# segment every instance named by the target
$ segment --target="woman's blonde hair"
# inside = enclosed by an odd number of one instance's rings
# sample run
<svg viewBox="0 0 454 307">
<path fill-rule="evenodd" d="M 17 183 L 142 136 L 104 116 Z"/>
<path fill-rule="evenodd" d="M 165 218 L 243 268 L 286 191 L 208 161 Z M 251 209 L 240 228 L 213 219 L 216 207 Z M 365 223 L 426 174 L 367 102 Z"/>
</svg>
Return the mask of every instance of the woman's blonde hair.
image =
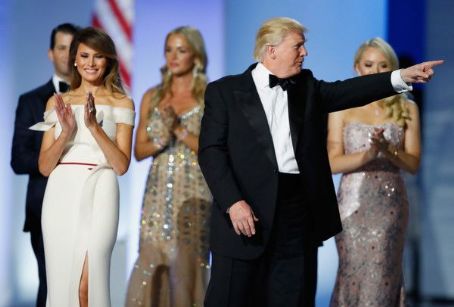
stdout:
<svg viewBox="0 0 454 307">
<path fill-rule="evenodd" d="M 205 91 L 207 83 L 206 71 L 207 63 L 207 56 L 204 41 L 200 31 L 195 28 L 188 26 L 183 26 L 174 29 L 168 33 L 165 40 L 164 49 L 165 50 L 168 41 L 171 36 L 177 34 L 182 35 L 186 40 L 194 54 L 193 78 L 191 88 L 192 95 L 199 104 L 203 104 Z M 161 69 L 162 80 L 155 93 L 152 99 L 152 105 L 156 106 L 167 94 L 172 95 L 171 89 L 172 81 L 172 75 L 165 64 Z"/>
<path fill-rule="evenodd" d="M 355 55 L 354 60 L 354 66 L 356 66 L 360 61 L 365 51 L 369 48 L 373 48 L 379 50 L 384 56 L 388 62 L 390 66 L 391 70 L 395 70 L 399 69 L 399 62 L 396 54 L 392 47 L 384 40 L 380 37 L 376 37 L 366 41 L 360 46 Z M 405 104 L 407 100 L 406 96 L 403 94 L 399 94 L 383 99 L 384 105 L 385 110 L 387 117 L 392 118 L 399 126 L 404 127 L 407 120 L 411 120 L 408 110 Z"/>
<path fill-rule="evenodd" d="M 257 32 L 256 37 L 254 53 L 254 57 L 258 62 L 262 61 L 267 46 L 272 45 L 277 45 L 282 42 L 282 41 L 289 32 L 295 32 L 303 34 L 306 30 L 298 21 L 290 18 L 284 17 L 278 17 L 276 18 L 270 19 L 264 22 Z"/>
<path fill-rule="evenodd" d="M 108 34 L 101 30 L 91 27 L 87 27 L 77 32 L 70 46 L 69 63 L 72 77 L 71 82 L 71 88 L 74 89 L 79 87 L 81 83 L 81 77 L 75 65 L 78 47 L 82 43 L 95 50 L 105 57 L 107 60 L 107 65 L 103 77 L 103 85 L 113 94 L 117 93 L 124 95 L 125 93 L 119 72 L 119 62 L 118 62 L 116 49 L 113 41 Z"/>
</svg>

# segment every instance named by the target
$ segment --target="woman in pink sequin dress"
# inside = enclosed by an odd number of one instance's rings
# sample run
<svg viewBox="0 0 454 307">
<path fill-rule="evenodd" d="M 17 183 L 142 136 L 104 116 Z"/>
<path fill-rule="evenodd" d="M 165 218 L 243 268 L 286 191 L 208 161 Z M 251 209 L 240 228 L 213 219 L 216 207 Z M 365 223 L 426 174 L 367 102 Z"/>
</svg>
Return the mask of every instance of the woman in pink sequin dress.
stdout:
<svg viewBox="0 0 454 307">
<path fill-rule="evenodd" d="M 335 239 L 339 257 L 339 266 L 334 290 L 331 300 L 331 306 L 359 307 L 364 306 L 405 306 L 405 296 L 402 267 L 402 259 L 406 229 L 408 220 L 408 201 L 404 183 L 400 173 L 401 169 L 414 174 L 418 169 L 420 157 L 420 127 L 418 109 L 415 103 L 407 99 L 403 93 L 367 105 L 330 114 L 328 122 L 328 149 L 332 173 L 343 173 L 338 192 L 338 198 L 343 230 Z M 398 60 L 391 46 L 380 38 L 374 38 L 364 43 L 356 53 L 354 67 L 358 75 L 365 75 L 398 69 Z"/>
</svg>

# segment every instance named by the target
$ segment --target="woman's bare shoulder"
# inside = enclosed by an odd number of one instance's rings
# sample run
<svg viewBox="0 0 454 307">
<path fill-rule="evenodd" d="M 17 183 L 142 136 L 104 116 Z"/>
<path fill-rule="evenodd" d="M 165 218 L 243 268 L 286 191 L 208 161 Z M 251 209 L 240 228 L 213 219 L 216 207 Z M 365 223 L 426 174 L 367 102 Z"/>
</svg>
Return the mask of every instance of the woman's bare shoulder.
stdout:
<svg viewBox="0 0 454 307">
<path fill-rule="evenodd" d="M 111 103 L 113 107 L 118 107 L 127 108 L 133 110 L 135 109 L 134 104 L 134 103 L 131 97 L 126 95 L 121 95 L 123 96 L 113 97 L 112 96 Z"/>
<path fill-rule="evenodd" d="M 159 85 L 157 85 L 152 87 L 151 87 L 146 90 L 143 95 L 142 100 L 142 101 L 147 100 L 151 100 L 157 93 L 159 89 Z"/>
</svg>

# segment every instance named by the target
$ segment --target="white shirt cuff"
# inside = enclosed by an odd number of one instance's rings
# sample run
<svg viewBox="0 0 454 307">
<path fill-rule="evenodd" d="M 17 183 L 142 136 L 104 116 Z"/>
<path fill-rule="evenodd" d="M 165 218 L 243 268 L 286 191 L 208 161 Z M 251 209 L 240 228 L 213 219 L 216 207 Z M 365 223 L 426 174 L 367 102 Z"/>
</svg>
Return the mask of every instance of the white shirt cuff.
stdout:
<svg viewBox="0 0 454 307">
<path fill-rule="evenodd" d="M 401 93 L 413 90 L 412 84 L 407 84 L 402 78 L 400 73 L 400 69 L 392 72 L 391 77 L 391 82 L 393 87 L 396 92 Z"/>
</svg>

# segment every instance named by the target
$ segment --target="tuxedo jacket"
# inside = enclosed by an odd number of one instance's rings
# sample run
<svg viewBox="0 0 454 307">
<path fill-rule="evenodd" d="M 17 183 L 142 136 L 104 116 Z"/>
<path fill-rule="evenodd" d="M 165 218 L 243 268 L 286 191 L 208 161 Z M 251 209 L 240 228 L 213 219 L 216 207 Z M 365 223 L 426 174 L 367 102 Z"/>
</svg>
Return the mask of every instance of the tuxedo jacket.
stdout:
<svg viewBox="0 0 454 307">
<path fill-rule="evenodd" d="M 251 74 L 254 64 L 242 74 L 226 77 L 208 84 L 205 96 L 205 108 L 199 142 L 199 160 L 200 166 L 214 199 L 210 230 L 210 246 L 212 251 L 225 256 L 242 259 L 254 259 L 262 254 L 268 241 L 272 227 L 277 199 L 278 183 L 278 168 L 272 139 L 266 116 Z M 315 79 L 310 70 L 303 70 L 293 78 L 295 82 L 288 90 L 288 106 L 290 129 L 294 152 L 303 183 L 304 205 L 309 207 L 313 220 L 313 230 L 312 237 L 318 242 L 328 239 L 342 230 L 326 147 L 327 113 L 359 106 L 395 94 L 391 81 L 390 72 L 349 79 L 344 81 L 326 82 Z M 256 224 L 256 234 L 250 238 L 235 233 L 229 216 L 226 212 L 229 207 L 239 200 L 246 200 L 259 220 Z"/>
<path fill-rule="evenodd" d="M 29 130 L 29 127 L 38 122 L 43 121 L 43 116 L 48 99 L 56 92 L 51 79 L 49 82 L 33 90 L 23 94 L 19 98 L 16 113 L 13 137 L 11 159 L 11 166 L 16 174 L 25 174 L 29 175 L 26 199 L 26 216 L 24 226 L 24 231 L 32 231 L 36 229 L 41 229 L 41 215 L 42 203 L 47 182 L 47 178 L 41 175 L 38 168 L 38 162 L 43 132 Z"/>
</svg>

